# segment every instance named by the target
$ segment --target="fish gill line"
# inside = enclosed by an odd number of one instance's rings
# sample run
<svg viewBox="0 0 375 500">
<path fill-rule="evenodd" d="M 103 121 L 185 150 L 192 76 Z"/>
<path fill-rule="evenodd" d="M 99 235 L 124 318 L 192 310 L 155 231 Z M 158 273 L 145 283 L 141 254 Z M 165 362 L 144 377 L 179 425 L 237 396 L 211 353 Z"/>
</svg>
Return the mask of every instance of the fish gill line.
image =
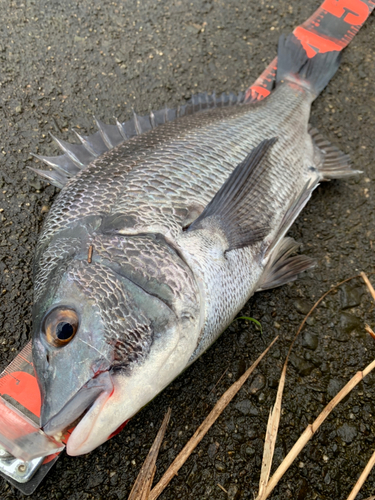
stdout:
<svg viewBox="0 0 375 500">
<path fill-rule="evenodd" d="M 93 346 L 89 343 L 80 338 L 79 339 L 80 341 L 90 347 L 97 352 L 102 356 L 110 363 L 111 363 L 111 360 L 104 354 L 95 347 Z"/>
</svg>

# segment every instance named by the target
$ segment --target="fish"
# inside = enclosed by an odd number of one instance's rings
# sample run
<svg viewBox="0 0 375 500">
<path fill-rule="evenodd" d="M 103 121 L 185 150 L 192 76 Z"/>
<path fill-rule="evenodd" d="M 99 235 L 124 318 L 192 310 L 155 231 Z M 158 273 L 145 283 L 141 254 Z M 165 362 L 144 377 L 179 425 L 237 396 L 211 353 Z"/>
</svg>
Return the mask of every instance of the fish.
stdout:
<svg viewBox="0 0 375 500">
<path fill-rule="evenodd" d="M 58 157 L 40 157 L 52 170 L 32 169 L 61 190 L 46 218 L 37 246 L 34 261 L 33 360 L 42 398 L 41 427 L 49 435 L 58 436 L 76 423 L 67 443 L 67 453 L 74 456 L 90 452 L 103 443 L 207 350 L 255 292 L 283 285 L 314 265 L 313 259 L 296 253 L 300 245 L 286 234 L 320 182 L 360 174 L 351 168 L 350 159 L 308 123 L 311 105 L 339 67 L 339 52 L 318 53 L 310 59 L 297 37 L 290 35 L 279 40 L 276 87 L 262 102 L 246 98 L 245 93 L 216 95 L 199 94 L 177 109 L 163 109 L 144 117 L 136 115 L 129 122 L 107 125 L 97 120 L 98 132 L 91 136 L 77 135 L 81 143 L 73 145 L 56 139 L 64 154 Z"/>
</svg>

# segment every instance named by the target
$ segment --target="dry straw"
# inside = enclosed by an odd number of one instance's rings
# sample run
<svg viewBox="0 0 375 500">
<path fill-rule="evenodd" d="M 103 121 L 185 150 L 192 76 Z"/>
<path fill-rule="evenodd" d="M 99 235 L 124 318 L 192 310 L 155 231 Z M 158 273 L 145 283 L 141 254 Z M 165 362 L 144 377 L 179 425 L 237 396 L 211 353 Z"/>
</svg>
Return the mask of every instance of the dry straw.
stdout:
<svg viewBox="0 0 375 500">
<path fill-rule="evenodd" d="M 301 324 L 293 341 L 284 364 L 274 408 L 270 414 L 265 441 L 261 475 L 258 495 L 256 500 L 266 500 L 290 466 L 307 443 L 316 432 L 328 416 L 337 405 L 375 366 L 375 360 L 370 363 L 363 371 L 358 372 L 332 400 L 327 405 L 313 423 L 308 426 L 292 448 L 269 481 L 268 480 L 272 464 L 273 453 L 276 441 L 281 411 L 282 394 L 285 383 L 286 369 L 291 349 L 297 337 L 301 331 L 307 319 L 327 295 L 335 290 L 344 283 L 356 278 L 362 277 L 370 292 L 375 301 L 375 292 L 366 274 L 362 272 L 361 274 L 347 279 L 334 286 L 319 299 L 314 305 Z M 361 475 L 347 500 L 354 500 L 357 493 L 363 484 L 374 464 L 375 458 L 375 453 Z"/>
<path fill-rule="evenodd" d="M 147 489 L 152 471 L 152 464 L 155 465 L 155 462 L 145 464 L 149 459 L 150 453 L 142 467 L 131 494 L 128 500 L 156 500 L 169 483 L 177 473 L 209 430 L 214 423 L 234 397 L 249 377 L 254 371 L 260 362 L 277 340 L 277 336 L 246 372 L 224 393 L 206 418 L 185 446 L 178 455 L 164 474 L 159 482 L 152 490 L 147 497 L 137 497 L 133 492 L 137 484 L 137 492 L 144 491 Z"/>
</svg>

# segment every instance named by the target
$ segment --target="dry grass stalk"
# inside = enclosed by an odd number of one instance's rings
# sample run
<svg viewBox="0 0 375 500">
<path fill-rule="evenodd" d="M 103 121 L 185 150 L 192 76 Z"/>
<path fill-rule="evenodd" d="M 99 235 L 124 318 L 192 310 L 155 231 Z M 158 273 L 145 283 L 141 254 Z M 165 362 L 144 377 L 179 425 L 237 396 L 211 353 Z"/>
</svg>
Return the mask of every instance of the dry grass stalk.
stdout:
<svg viewBox="0 0 375 500">
<path fill-rule="evenodd" d="M 360 276 L 361 275 L 357 275 L 341 282 L 333 287 L 324 294 L 313 306 L 302 322 L 289 348 L 280 378 L 276 400 L 274 407 L 270 414 L 268 422 L 264 447 L 261 472 L 258 495 L 256 500 L 265 500 L 266 488 L 269 478 L 278 431 L 281 414 L 282 399 L 286 376 L 286 372 L 290 354 L 296 340 L 303 328 L 308 318 L 325 297 L 344 283 Z"/>
<path fill-rule="evenodd" d="M 217 483 L 217 486 L 223 491 L 227 494 L 228 494 L 228 492 L 221 484 Z"/>
<path fill-rule="evenodd" d="M 277 336 L 246 372 L 224 393 L 206 418 L 182 450 L 177 456 L 165 473 L 159 482 L 152 490 L 149 496 L 148 500 L 156 500 L 186 461 L 214 423 L 234 397 L 242 386 L 253 372 L 260 362 L 277 340 L 279 336 Z"/>
<path fill-rule="evenodd" d="M 375 464 L 375 452 L 374 452 L 366 466 L 362 472 L 357 482 L 348 497 L 347 500 L 354 500 L 368 476 L 372 469 Z M 373 495 L 372 499 L 375 499 Z"/>
<path fill-rule="evenodd" d="M 361 276 L 363 279 L 368 288 L 370 293 L 375 301 L 375 291 L 372 285 L 367 276 L 364 272 L 361 272 Z M 375 334 L 371 327 L 367 324 L 365 325 L 365 329 L 375 340 Z"/>
<path fill-rule="evenodd" d="M 273 457 L 278 431 L 281 413 L 282 398 L 285 382 L 287 366 L 290 354 L 294 344 L 309 317 L 326 296 L 331 293 L 343 284 L 356 278 L 362 277 L 369 288 L 371 294 L 371 287 L 373 289 L 367 277 L 364 273 L 346 279 L 334 286 L 320 297 L 303 320 L 289 348 L 283 368 L 278 388 L 275 405 L 270 414 L 267 427 L 263 456 L 259 489 L 257 500 L 264 500 L 267 498 L 266 489 L 271 469 Z"/>
<path fill-rule="evenodd" d="M 156 470 L 156 461 L 165 433 L 168 424 L 170 419 L 171 410 L 170 407 L 165 415 L 161 426 L 150 450 L 134 484 L 130 494 L 128 500 L 148 500 L 153 480 Z"/>
<path fill-rule="evenodd" d="M 375 496 L 370 496 L 372 497 L 369 497 L 363 500 L 375 500 Z"/>
<path fill-rule="evenodd" d="M 286 361 L 284 364 L 278 388 L 275 405 L 271 408 L 267 428 L 263 454 L 262 464 L 258 496 L 259 500 L 262 499 L 265 493 L 270 474 L 272 463 L 278 431 L 281 413 L 282 396 L 285 384 L 287 363 L 288 362 L 289 352 Z"/>
<path fill-rule="evenodd" d="M 368 288 L 370 293 L 371 294 L 374 301 L 375 301 L 375 291 L 372 285 L 367 276 L 364 272 L 361 272 L 360 274 Z"/>
<path fill-rule="evenodd" d="M 364 483 L 375 464 L 375 451 L 371 457 L 361 474 L 352 490 L 347 499 L 348 500 L 355 500 L 356 495 L 357 495 Z M 372 285 L 367 276 L 363 271 L 360 274 L 368 288 L 370 293 L 375 302 L 375 291 Z M 375 334 L 369 325 L 366 324 L 365 327 L 366 331 L 375 339 Z M 369 498 L 366 500 L 371 500 L 375 499 L 375 496 Z"/>
<path fill-rule="evenodd" d="M 365 330 L 369 333 L 371 337 L 375 339 L 375 333 L 368 324 L 365 324 Z"/>
<path fill-rule="evenodd" d="M 308 425 L 307 427 L 285 458 L 269 481 L 265 493 L 261 499 L 267 499 L 281 478 L 288 469 L 300 452 L 310 439 L 314 435 L 321 425 L 331 412 L 344 397 L 369 373 L 375 368 L 375 359 L 362 371 L 356 373 L 352 378 L 328 404 L 313 423 Z"/>
<path fill-rule="evenodd" d="M 145 481 L 145 485 L 142 494 L 144 495 L 139 499 L 142 500 L 148 500 L 149 496 L 152 486 L 157 467 L 154 465 L 152 470 L 149 471 L 147 480 Z"/>
</svg>

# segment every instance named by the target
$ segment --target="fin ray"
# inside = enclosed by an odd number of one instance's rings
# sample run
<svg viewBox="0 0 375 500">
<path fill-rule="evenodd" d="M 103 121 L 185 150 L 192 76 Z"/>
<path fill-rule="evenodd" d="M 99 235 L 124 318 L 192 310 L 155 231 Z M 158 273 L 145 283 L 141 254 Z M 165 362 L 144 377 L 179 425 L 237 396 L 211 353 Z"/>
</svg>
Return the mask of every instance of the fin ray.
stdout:
<svg viewBox="0 0 375 500">
<path fill-rule="evenodd" d="M 62 189 L 67 182 L 69 178 L 70 177 L 68 177 L 62 173 L 57 171 L 47 171 L 38 169 L 31 167 L 26 167 L 28 168 L 38 175 L 45 179 L 53 185 L 61 189 Z"/>
<path fill-rule="evenodd" d="M 113 148 L 123 142 L 123 138 L 119 131 L 118 127 L 115 125 L 106 125 L 105 123 L 94 117 L 96 123 L 100 134 L 104 143 L 107 147 L 108 150 Z"/>
<path fill-rule="evenodd" d="M 91 159 L 92 156 L 82 145 L 72 144 L 66 142 L 62 140 L 57 138 L 51 134 L 50 134 L 52 138 L 60 148 L 70 159 L 76 166 L 80 169 L 85 166 L 85 162 L 89 154 Z"/>
<path fill-rule="evenodd" d="M 317 129 L 309 125 L 308 131 L 315 145 L 323 156 L 323 163 L 319 170 L 324 180 L 336 179 L 361 174 L 362 172 L 358 170 L 353 170 L 351 167 L 351 161 L 350 157 L 328 141 Z"/>
<path fill-rule="evenodd" d="M 185 104 L 172 109 L 166 108 L 156 111 L 151 111 L 148 115 L 142 116 L 134 114 L 133 118 L 122 123 L 116 119 L 116 125 L 108 125 L 95 118 L 98 131 L 88 136 L 81 135 L 75 129 L 74 131 L 81 144 L 72 144 L 53 137 L 53 138 L 65 154 L 53 157 L 33 155 L 63 175 L 57 180 L 51 178 L 51 172 L 37 169 L 32 169 L 37 173 L 59 187 L 65 184 L 68 178 L 75 175 L 98 157 L 129 139 L 175 119 L 208 109 L 225 106 L 229 106 L 244 103 L 245 92 L 218 95 L 214 94 L 202 93 L 196 94 Z"/>
<path fill-rule="evenodd" d="M 50 157 L 38 155 L 31 153 L 34 157 L 41 161 L 42 161 L 53 169 L 59 171 L 63 174 L 67 174 L 69 176 L 73 176 L 79 172 L 80 170 L 71 160 L 67 154 L 62 155 L 54 157 Z"/>
<path fill-rule="evenodd" d="M 257 291 L 267 290 L 268 289 L 278 287 L 296 279 L 300 273 L 309 269 L 315 266 L 315 261 L 308 256 L 302 255 L 291 256 L 300 246 L 296 241 L 288 237 L 286 238 L 282 238 L 271 257 L 264 271 L 261 281 L 258 285 Z"/>
</svg>

